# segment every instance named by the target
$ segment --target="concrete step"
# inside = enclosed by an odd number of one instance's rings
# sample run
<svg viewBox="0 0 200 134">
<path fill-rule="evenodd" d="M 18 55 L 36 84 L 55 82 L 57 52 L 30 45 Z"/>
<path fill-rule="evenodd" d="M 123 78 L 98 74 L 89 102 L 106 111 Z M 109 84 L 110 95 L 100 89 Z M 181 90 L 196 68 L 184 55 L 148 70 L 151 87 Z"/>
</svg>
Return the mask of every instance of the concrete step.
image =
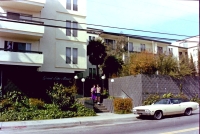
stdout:
<svg viewBox="0 0 200 134">
<path fill-rule="evenodd" d="M 94 110 L 96 113 L 100 113 L 109 112 L 106 107 L 101 104 L 100 105 L 96 104 L 94 106 Z"/>
</svg>

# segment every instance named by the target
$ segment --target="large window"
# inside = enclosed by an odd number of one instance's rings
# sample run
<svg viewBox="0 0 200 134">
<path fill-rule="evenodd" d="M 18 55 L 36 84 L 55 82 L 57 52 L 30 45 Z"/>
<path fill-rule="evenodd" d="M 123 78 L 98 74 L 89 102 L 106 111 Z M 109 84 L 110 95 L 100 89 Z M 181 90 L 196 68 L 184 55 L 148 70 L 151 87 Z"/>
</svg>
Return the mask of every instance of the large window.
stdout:
<svg viewBox="0 0 200 134">
<path fill-rule="evenodd" d="M 95 78 L 96 76 L 96 68 L 89 68 L 89 77 L 91 78 Z"/>
<path fill-rule="evenodd" d="M 141 44 L 140 43 L 141 51 L 145 51 L 145 44 Z"/>
<path fill-rule="evenodd" d="M 95 37 L 93 36 L 89 36 L 89 41 L 94 40 L 95 40 Z"/>
<path fill-rule="evenodd" d="M 66 36 L 71 36 L 71 21 L 66 21 L 66 29 L 67 27 L 66 32 Z"/>
<path fill-rule="evenodd" d="M 72 4 L 73 4 L 73 9 L 74 11 L 78 11 L 78 0 L 70 0 L 66 0 L 66 9 L 71 10 Z M 73 3 L 71 2 L 73 1 Z"/>
<path fill-rule="evenodd" d="M 4 46 L 4 48 L 8 50 L 14 51 L 18 52 L 16 51 L 31 51 L 31 43 L 23 43 L 19 42 L 5 41 Z"/>
<path fill-rule="evenodd" d="M 78 26 L 78 22 L 73 22 L 73 28 L 76 28 L 74 29 L 73 30 L 73 37 L 77 37 L 78 31 L 77 33 Z"/>
<path fill-rule="evenodd" d="M 109 39 L 105 39 L 105 41 L 104 39 L 105 43 L 111 47 L 111 49 L 115 49 L 115 40 Z"/>
<path fill-rule="evenodd" d="M 73 37 L 77 37 L 78 35 L 78 29 L 77 31 L 78 27 L 78 22 L 72 21 L 74 22 L 72 22 L 68 20 L 66 22 L 66 36 L 71 36 L 72 34 Z M 71 28 L 76 28 L 72 30 Z"/>
<path fill-rule="evenodd" d="M 71 10 L 71 0 L 67 0 L 66 8 L 69 10 Z"/>
<path fill-rule="evenodd" d="M 32 15 L 23 14 L 19 13 L 7 12 L 7 19 L 21 20 L 31 21 L 32 19 Z"/>
<path fill-rule="evenodd" d="M 73 64 L 77 64 L 78 62 L 78 49 L 77 48 L 73 48 Z"/>
<path fill-rule="evenodd" d="M 157 53 L 160 54 L 164 53 L 163 52 L 163 47 L 159 47 L 158 45 L 157 49 Z"/>
<path fill-rule="evenodd" d="M 127 42 L 129 43 L 128 46 L 129 48 L 127 49 L 131 52 L 134 50 L 133 43 L 131 42 Z"/>
<path fill-rule="evenodd" d="M 78 11 L 78 0 L 73 0 L 73 9 L 74 11 Z"/>
<path fill-rule="evenodd" d="M 78 50 L 79 49 L 75 48 L 66 47 L 66 64 L 78 64 Z"/>
</svg>

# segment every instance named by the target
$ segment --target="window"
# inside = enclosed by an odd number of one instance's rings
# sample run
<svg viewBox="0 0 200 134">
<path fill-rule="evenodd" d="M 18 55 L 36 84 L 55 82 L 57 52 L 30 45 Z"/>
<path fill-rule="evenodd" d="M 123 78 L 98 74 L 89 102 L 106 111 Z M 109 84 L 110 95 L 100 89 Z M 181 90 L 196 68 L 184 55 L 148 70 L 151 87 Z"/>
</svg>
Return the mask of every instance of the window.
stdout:
<svg viewBox="0 0 200 134">
<path fill-rule="evenodd" d="M 67 3 L 66 8 L 70 10 L 71 10 L 71 0 L 67 0 Z"/>
<path fill-rule="evenodd" d="M 75 64 L 78 64 L 78 49 L 76 48 L 71 49 L 70 47 L 66 47 L 66 63 L 69 64 L 73 64 L 71 63 Z"/>
<path fill-rule="evenodd" d="M 22 51 L 31 51 L 31 44 L 29 43 L 13 42 L 11 41 L 5 41 L 4 48 L 8 50 L 17 51 L 15 52 Z"/>
<path fill-rule="evenodd" d="M 157 53 L 160 54 L 164 53 L 163 52 L 163 47 L 159 47 L 158 45 L 157 49 Z"/>
<path fill-rule="evenodd" d="M 73 9 L 74 11 L 78 11 L 78 0 L 73 0 Z"/>
<path fill-rule="evenodd" d="M 96 77 L 96 68 L 93 68 L 93 77 Z"/>
<path fill-rule="evenodd" d="M 173 54 L 173 48 L 169 48 L 169 54 Z"/>
<path fill-rule="evenodd" d="M 183 55 L 182 54 L 182 52 L 179 52 L 179 56 Z"/>
<path fill-rule="evenodd" d="M 7 19 L 20 20 L 26 20 L 31 21 L 32 19 L 32 15 L 23 14 L 10 12 L 7 12 Z"/>
<path fill-rule="evenodd" d="M 77 22 L 73 22 L 73 28 L 77 28 L 75 29 L 73 29 L 73 37 L 77 37 L 77 33 L 78 23 Z"/>
<path fill-rule="evenodd" d="M 89 36 L 89 41 L 94 40 L 95 40 L 95 37 L 93 36 Z"/>
<path fill-rule="evenodd" d="M 131 42 L 129 42 L 128 47 L 129 47 L 128 50 L 132 52 L 134 50 L 133 43 Z"/>
<path fill-rule="evenodd" d="M 73 64 L 77 64 L 78 62 L 78 49 L 77 48 L 73 48 Z"/>
<path fill-rule="evenodd" d="M 185 56 L 189 55 L 187 54 L 189 53 L 185 52 Z"/>
<path fill-rule="evenodd" d="M 145 44 L 141 44 L 140 43 L 141 51 L 145 51 Z"/>
<path fill-rule="evenodd" d="M 115 49 L 115 40 L 107 39 L 103 40 L 106 41 L 104 42 L 112 48 L 110 49 Z"/>
<path fill-rule="evenodd" d="M 92 78 L 96 77 L 96 68 L 89 68 L 89 77 Z"/>
<path fill-rule="evenodd" d="M 66 3 L 66 9 L 71 10 L 72 5 L 73 4 L 73 11 L 78 11 L 78 0 L 73 0 L 73 3 L 72 2 L 72 0 L 67 0 Z"/>
<path fill-rule="evenodd" d="M 67 64 L 71 64 L 71 48 L 67 47 L 66 48 L 66 62 Z"/>
<path fill-rule="evenodd" d="M 67 27 L 66 32 L 66 36 L 71 36 L 71 21 L 66 21 L 66 29 Z"/>
<path fill-rule="evenodd" d="M 71 36 L 72 35 L 73 37 L 77 37 L 78 35 L 78 29 L 77 31 L 78 27 L 78 22 L 74 22 L 76 21 L 72 22 L 68 20 L 66 22 L 66 36 Z M 71 28 L 76 28 L 72 30 Z M 71 34 L 71 33 L 72 33 L 73 34 Z"/>
</svg>

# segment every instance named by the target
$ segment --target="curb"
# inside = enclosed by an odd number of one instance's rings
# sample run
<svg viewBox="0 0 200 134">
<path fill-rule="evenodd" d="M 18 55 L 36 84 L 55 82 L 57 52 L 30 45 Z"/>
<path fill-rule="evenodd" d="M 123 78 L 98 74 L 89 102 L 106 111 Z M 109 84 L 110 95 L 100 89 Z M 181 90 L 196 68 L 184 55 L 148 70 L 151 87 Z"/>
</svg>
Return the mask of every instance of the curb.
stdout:
<svg viewBox="0 0 200 134">
<path fill-rule="evenodd" d="M 56 119 L 50 120 L 43 120 L 29 121 L 25 121 L 7 122 L 0 122 L 0 130 L 12 130 L 29 129 L 35 129 L 33 128 L 41 129 L 58 128 L 64 128 L 77 126 L 81 125 L 96 124 L 104 122 L 105 123 L 113 123 L 120 120 L 123 121 L 135 121 L 136 117 L 135 115 L 119 116 L 114 116 L 116 115 L 110 116 L 104 116 L 98 115 L 100 116 L 89 117 L 71 118 Z"/>
</svg>

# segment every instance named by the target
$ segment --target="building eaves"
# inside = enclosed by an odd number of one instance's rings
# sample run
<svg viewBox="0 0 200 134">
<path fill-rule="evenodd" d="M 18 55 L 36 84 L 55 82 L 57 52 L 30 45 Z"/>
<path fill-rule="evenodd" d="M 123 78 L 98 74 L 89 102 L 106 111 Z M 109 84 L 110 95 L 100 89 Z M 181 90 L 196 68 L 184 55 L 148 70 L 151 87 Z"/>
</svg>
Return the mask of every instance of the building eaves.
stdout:
<svg viewBox="0 0 200 134">
<path fill-rule="evenodd" d="M 149 37 L 144 37 L 137 35 L 124 34 L 120 33 L 107 32 L 103 32 L 100 34 L 106 34 L 120 36 L 125 36 L 131 38 L 145 40 L 149 41 L 153 41 L 167 44 L 171 44 L 171 42 L 167 42 L 159 40 L 153 39 L 151 37 L 147 38 Z"/>
</svg>

